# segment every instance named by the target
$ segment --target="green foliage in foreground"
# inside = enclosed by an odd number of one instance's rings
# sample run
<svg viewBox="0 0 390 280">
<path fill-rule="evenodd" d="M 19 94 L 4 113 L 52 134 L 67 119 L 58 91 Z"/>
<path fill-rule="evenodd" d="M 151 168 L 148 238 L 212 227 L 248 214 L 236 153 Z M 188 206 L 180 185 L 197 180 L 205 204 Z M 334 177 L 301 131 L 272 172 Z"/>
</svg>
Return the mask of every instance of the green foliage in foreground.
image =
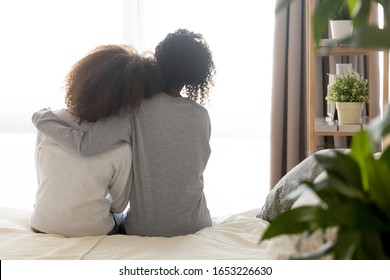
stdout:
<svg viewBox="0 0 390 280">
<path fill-rule="evenodd" d="M 321 182 L 305 182 L 304 186 L 313 190 L 321 200 L 321 204 L 316 206 L 306 206 L 290 210 L 280 215 L 273 220 L 261 240 L 284 234 L 301 234 L 302 240 L 317 230 L 333 228 L 337 230 L 336 239 L 331 241 L 324 241 L 324 246 L 317 251 L 305 257 L 310 258 L 320 258 L 330 252 L 335 259 L 390 259 L 390 149 L 385 150 L 379 158 L 374 158 L 374 151 L 372 147 L 380 142 L 383 136 L 390 133 L 390 115 L 389 110 L 383 120 L 379 118 L 373 120 L 368 131 L 364 131 L 354 136 L 350 154 L 337 153 L 333 158 L 317 156 L 317 160 L 326 170 L 329 176 Z M 366 48 L 381 48 L 390 49 L 390 0 L 322 0 L 316 7 L 311 23 L 313 27 L 316 44 L 321 40 L 328 27 L 328 22 L 331 15 L 340 2 L 347 4 L 353 23 L 354 31 L 351 37 L 343 39 L 340 43 L 352 46 Z M 384 12 L 385 25 L 382 29 L 372 25 L 370 21 L 370 15 L 373 3 L 381 5 Z M 280 12 L 287 8 L 295 0 L 281 0 L 275 12 Z"/>
<path fill-rule="evenodd" d="M 324 246 L 317 251 L 304 257 L 307 258 L 320 258 L 327 254 L 331 254 L 336 259 L 390 259 L 390 148 L 386 149 L 380 156 L 374 157 L 373 147 L 390 129 L 390 113 L 389 110 L 382 121 L 379 117 L 373 120 L 368 130 L 362 131 L 353 137 L 351 151 L 347 154 L 335 151 L 335 156 L 316 156 L 316 158 L 326 171 L 328 176 L 320 182 L 306 182 L 301 186 L 313 190 L 322 202 L 315 206 L 302 206 L 282 213 L 273 220 L 261 239 L 263 240 L 284 234 L 302 234 L 302 239 L 310 236 L 316 230 L 336 229 L 336 239 L 330 241 L 324 240 Z"/>
</svg>

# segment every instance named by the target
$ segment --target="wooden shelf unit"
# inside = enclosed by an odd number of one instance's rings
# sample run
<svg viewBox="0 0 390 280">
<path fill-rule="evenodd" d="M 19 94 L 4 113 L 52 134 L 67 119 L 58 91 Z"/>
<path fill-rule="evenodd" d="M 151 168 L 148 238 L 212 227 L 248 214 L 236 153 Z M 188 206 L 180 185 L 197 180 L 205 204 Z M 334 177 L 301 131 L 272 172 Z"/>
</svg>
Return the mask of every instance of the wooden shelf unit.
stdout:
<svg viewBox="0 0 390 280">
<path fill-rule="evenodd" d="M 372 81 L 376 78 L 374 72 L 374 66 L 372 62 L 376 53 L 383 52 L 383 78 L 382 87 L 383 95 L 382 100 L 383 109 L 387 103 L 388 105 L 388 94 L 389 90 L 388 86 L 389 78 L 389 54 L 387 49 L 371 49 L 342 46 L 335 47 L 329 50 L 329 48 L 320 46 L 315 46 L 314 36 L 311 18 L 315 10 L 315 1 L 310 0 L 306 0 L 306 62 L 307 90 L 306 94 L 307 100 L 307 132 L 308 156 L 317 150 L 316 137 L 321 136 L 352 136 L 357 132 L 329 131 L 316 131 L 316 121 L 319 117 L 316 113 L 315 109 L 316 105 L 315 101 L 319 93 L 315 92 L 316 64 L 315 66 L 317 56 L 337 56 L 360 55 L 364 55 L 368 57 L 369 63 L 368 76 L 370 97 L 369 108 L 369 118 L 373 118 L 379 114 L 375 110 L 374 102 L 375 98 L 378 93 L 373 92 Z"/>
</svg>

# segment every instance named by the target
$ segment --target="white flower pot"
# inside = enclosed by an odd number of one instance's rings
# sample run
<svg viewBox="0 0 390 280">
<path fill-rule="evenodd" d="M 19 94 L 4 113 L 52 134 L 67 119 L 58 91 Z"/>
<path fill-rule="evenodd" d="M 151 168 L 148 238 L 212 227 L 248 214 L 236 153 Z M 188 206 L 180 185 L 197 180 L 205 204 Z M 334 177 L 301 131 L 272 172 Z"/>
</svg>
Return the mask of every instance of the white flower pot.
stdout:
<svg viewBox="0 0 390 280">
<path fill-rule="evenodd" d="M 336 102 L 336 107 L 338 114 L 338 120 L 339 124 L 360 124 L 361 122 L 361 116 L 363 108 L 364 103 L 354 102 Z"/>
<path fill-rule="evenodd" d="M 352 20 L 332 20 L 330 21 L 331 35 L 332 39 L 338 39 L 338 40 L 352 35 L 353 29 Z"/>
</svg>

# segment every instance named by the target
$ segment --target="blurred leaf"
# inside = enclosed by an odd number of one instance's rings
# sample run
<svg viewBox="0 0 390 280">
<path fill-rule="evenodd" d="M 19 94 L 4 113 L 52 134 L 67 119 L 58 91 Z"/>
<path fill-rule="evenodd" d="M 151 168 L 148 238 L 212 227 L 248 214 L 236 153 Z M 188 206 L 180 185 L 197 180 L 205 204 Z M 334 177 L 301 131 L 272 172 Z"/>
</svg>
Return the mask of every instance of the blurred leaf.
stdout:
<svg viewBox="0 0 390 280">
<path fill-rule="evenodd" d="M 390 232 L 390 224 L 383 219 L 379 215 L 378 217 L 378 212 L 373 209 L 372 204 L 366 204 L 356 200 L 347 200 L 345 201 L 340 201 L 340 203 L 331 205 L 331 206 L 327 212 L 327 215 L 332 216 L 332 220 L 341 227 L 346 228 L 352 228 L 360 230 L 373 230 L 386 232 Z"/>
<path fill-rule="evenodd" d="M 382 153 L 380 157 L 380 160 L 386 163 L 389 169 L 390 167 L 390 147 L 389 147 L 383 152 Z"/>
<path fill-rule="evenodd" d="M 367 131 L 363 130 L 358 133 L 353 137 L 351 150 L 350 154 L 356 161 L 359 164 L 361 173 L 361 178 L 364 190 L 368 191 L 369 187 L 369 181 L 367 171 L 366 173 L 368 159 L 373 159 L 373 153 L 369 136 Z"/>
<path fill-rule="evenodd" d="M 388 259 L 390 259 L 390 241 L 389 243 L 390 237 L 390 232 L 386 232 L 388 233 L 381 233 L 381 243 L 384 251 L 387 256 Z"/>
<path fill-rule="evenodd" d="M 363 189 L 363 185 L 362 185 L 360 172 L 359 165 L 349 156 L 345 154 L 338 151 L 335 151 L 336 156 L 331 157 L 320 155 L 315 155 L 318 162 L 324 167 L 327 172 L 329 176 L 334 176 L 339 178 L 343 180 L 347 183 L 355 186 L 360 189 Z"/>
<path fill-rule="evenodd" d="M 375 203 L 386 213 L 390 219 L 390 171 L 387 164 L 381 160 L 367 159 L 366 166 L 367 173 L 369 186 L 369 192 L 370 196 Z"/>
<path fill-rule="evenodd" d="M 330 177 L 320 182 L 315 183 L 309 182 L 306 183 L 308 187 L 312 189 L 316 194 L 320 200 L 320 206 L 324 209 L 330 208 L 329 207 L 329 205 L 333 205 L 338 203 L 339 200 L 340 202 L 340 195 L 332 190 L 332 186 L 335 184 L 329 182 Z"/>
<path fill-rule="evenodd" d="M 385 260 L 383 259 L 388 259 L 390 256 L 386 256 L 386 254 L 384 250 L 384 246 L 383 246 L 381 237 L 379 233 L 375 231 L 366 231 L 362 232 L 362 239 L 367 256 L 365 259 L 380 259 Z"/>
<path fill-rule="evenodd" d="M 278 13 L 285 9 L 288 5 L 290 5 L 291 2 L 295 0 L 282 0 L 284 1 L 280 1 L 279 5 L 278 3 L 275 10 L 275 13 Z"/>
<path fill-rule="evenodd" d="M 312 21 L 314 32 L 314 38 L 316 43 L 318 43 L 323 36 L 328 27 L 329 18 L 329 14 L 330 15 L 334 9 L 334 8 L 338 6 L 340 2 L 340 0 L 327 0 L 323 1 L 319 1 L 321 2 L 316 6 L 315 12 L 313 16 Z"/>
<path fill-rule="evenodd" d="M 373 151 L 372 146 L 370 142 L 369 136 L 367 131 L 363 130 L 353 136 L 350 154 L 353 158 L 359 162 L 364 161 L 367 156 L 372 157 Z"/>
<path fill-rule="evenodd" d="M 354 29 L 358 28 L 358 27 L 367 25 L 369 21 L 370 14 L 371 10 L 371 0 L 361 0 L 357 1 L 347 1 L 350 2 L 354 2 L 350 8 L 352 8 L 352 12 L 353 23 Z"/>
<path fill-rule="evenodd" d="M 390 110 L 386 109 L 384 113 L 383 120 L 380 115 L 374 118 L 370 123 L 368 130 L 370 134 L 371 137 L 375 143 L 379 143 L 382 139 L 382 137 L 389 133 L 390 133 Z"/>
<path fill-rule="evenodd" d="M 361 189 L 355 187 L 355 186 L 347 184 L 342 180 L 338 178 L 333 176 L 329 176 L 326 180 L 317 183 L 313 185 L 313 189 L 317 194 L 320 198 L 322 200 L 328 204 L 332 203 L 336 203 L 336 201 L 330 201 L 329 198 L 331 197 L 330 195 L 363 201 L 368 201 L 365 192 Z"/>
<path fill-rule="evenodd" d="M 379 28 L 372 26 L 363 26 L 355 27 L 354 25 L 354 31 L 352 37 L 347 38 L 342 40 L 341 43 L 353 46 L 361 47 L 366 48 L 372 48 L 376 49 L 381 48 L 390 49 L 390 35 L 389 37 L 390 28 L 379 29 Z"/>
<path fill-rule="evenodd" d="M 333 249 L 334 254 L 336 259 L 342 260 L 351 259 L 360 243 L 361 239 L 361 237 L 359 231 L 355 230 L 343 230 L 339 229 L 337 237 L 337 240 Z"/>
<path fill-rule="evenodd" d="M 302 207 L 299 207 L 285 212 L 277 216 L 271 223 L 265 232 L 261 239 L 262 240 L 268 239 L 279 235 L 286 234 L 290 234 L 301 233 L 305 231 L 311 231 L 318 228 L 323 228 L 324 225 L 328 226 L 332 225 L 327 221 L 330 220 L 326 217 L 325 212 L 321 207 L 317 206 L 306 206 Z"/>
<path fill-rule="evenodd" d="M 361 1 L 359 0 L 347 0 L 348 4 L 348 7 L 350 11 L 351 17 L 355 17 L 359 12 L 361 7 Z"/>
</svg>

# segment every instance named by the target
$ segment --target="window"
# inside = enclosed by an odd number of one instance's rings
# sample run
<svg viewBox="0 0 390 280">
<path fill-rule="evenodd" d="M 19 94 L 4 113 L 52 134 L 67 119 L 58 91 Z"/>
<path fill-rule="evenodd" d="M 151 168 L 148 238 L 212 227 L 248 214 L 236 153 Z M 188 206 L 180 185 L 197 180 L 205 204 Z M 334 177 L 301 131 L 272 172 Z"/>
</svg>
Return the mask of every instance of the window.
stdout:
<svg viewBox="0 0 390 280">
<path fill-rule="evenodd" d="M 216 85 L 211 94 L 208 108 L 212 123 L 212 155 L 205 174 L 205 189 L 210 209 L 213 215 L 235 212 L 261 206 L 268 191 L 269 179 L 269 123 L 271 88 L 273 26 L 275 1 L 239 0 L 212 1 L 208 0 L 185 1 L 179 0 L 125 0 L 121 1 L 101 0 L 64 0 L 60 1 L 40 0 L 20 0 L 16 1 L 1 1 L 0 6 L 0 23 L 4 30 L 0 47 L 0 71 L 1 79 L 0 88 L 2 100 L 0 104 L 0 139 L 2 155 L 0 177 L 4 178 L 0 187 L 0 205 L 30 208 L 34 200 L 36 185 L 33 155 L 35 130 L 30 121 L 33 112 L 44 107 L 58 108 L 63 107 L 63 80 L 71 65 L 91 49 L 102 44 L 131 43 L 140 51 L 152 50 L 168 33 L 180 28 L 186 28 L 203 34 L 212 49 L 217 70 Z"/>
</svg>

